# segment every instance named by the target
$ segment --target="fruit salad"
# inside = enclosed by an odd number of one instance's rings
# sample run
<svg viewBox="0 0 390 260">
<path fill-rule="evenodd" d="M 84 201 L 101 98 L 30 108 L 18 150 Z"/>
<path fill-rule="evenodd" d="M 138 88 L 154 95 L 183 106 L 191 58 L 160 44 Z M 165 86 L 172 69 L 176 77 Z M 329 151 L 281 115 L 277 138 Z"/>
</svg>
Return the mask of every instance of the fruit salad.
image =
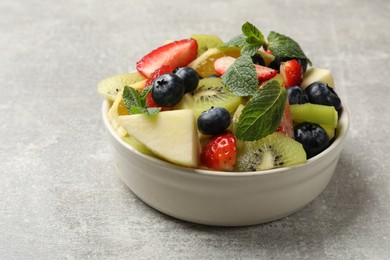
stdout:
<svg viewBox="0 0 390 260">
<path fill-rule="evenodd" d="M 136 71 L 113 76 L 103 80 L 98 85 L 98 91 L 109 103 L 108 119 L 119 137 L 140 152 L 181 166 L 219 171 L 258 171 L 301 164 L 327 149 L 335 136 L 335 131 L 342 108 L 341 102 L 335 91 L 335 85 L 331 72 L 324 68 L 315 67 L 296 41 L 285 35 L 272 31 L 265 37 L 260 30 L 247 21 L 242 27 L 240 34 L 225 42 L 216 35 L 195 34 L 183 40 L 170 41 L 148 53 L 134 64 Z"/>
</svg>

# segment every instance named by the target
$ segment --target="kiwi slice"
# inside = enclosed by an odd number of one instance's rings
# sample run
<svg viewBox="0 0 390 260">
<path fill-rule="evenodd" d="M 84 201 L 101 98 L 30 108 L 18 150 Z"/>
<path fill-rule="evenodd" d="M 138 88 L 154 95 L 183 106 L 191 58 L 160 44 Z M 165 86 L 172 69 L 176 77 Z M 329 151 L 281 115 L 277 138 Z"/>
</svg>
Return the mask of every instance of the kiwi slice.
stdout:
<svg viewBox="0 0 390 260">
<path fill-rule="evenodd" d="M 307 157 L 302 145 L 300 143 L 280 132 L 276 132 L 257 141 L 238 141 L 237 154 L 237 159 L 235 167 L 237 171 L 258 171 L 272 169 L 274 168 L 290 166 L 306 162 Z"/>
<path fill-rule="evenodd" d="M 223 44 L 223 42 L 221 38 L 215 35 L 205 34 L 194 34 L 190 37 L 196 40 L 198 45 L 198 51 L 197 56 L 199 56 L 201 55 L 209 49 L 212 48 L 217 47 Z"/>
<path fill-rule="evenodd" d="M 220 78 L 211 77 L 209 78 L 201 79 L 196 90 L 194 94 L 194 112 L 197 119 L 201 113 L 208 110 L 212 107 L 225 107 L 232 116 L 236 109 L 242 101 L 241 97 L 234 94 L 225 87 L 222 83 Z"/>
<path fill-rule="evenodd" d="M 335 128 L 337 127 L 338 119 L 338 114 L 334 107 L 332 106 L 319 105 L 319 104 L 306 103 L 304 104 L 298 104 L 290 105 L 290 109 L 293 122 L 296 123 L 309 122 L 318 124 L 322 125 L 326 127 Z"/>
<path fill-rule="evenodd" d="M 114 101 L 118 93 L 127 85 L 133 85 L 133 84 L 147 79 L 137 72 L 133 72 L 131 73 L 120 74 L 118 75 L 112 76 L 103 80 L 99 82 L 97 87 L 98 93 L 109 100 Z"/>
</svg>

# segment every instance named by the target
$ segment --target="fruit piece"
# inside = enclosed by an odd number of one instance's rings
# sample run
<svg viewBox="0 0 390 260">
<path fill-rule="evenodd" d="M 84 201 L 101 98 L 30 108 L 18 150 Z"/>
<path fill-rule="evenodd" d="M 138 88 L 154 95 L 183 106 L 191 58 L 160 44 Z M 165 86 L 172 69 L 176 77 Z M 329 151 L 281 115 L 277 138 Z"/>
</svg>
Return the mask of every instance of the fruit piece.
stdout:
<svg viewBox="0 0 390 260">
<path fill-rule="evenodd" d="M 136 69 L 143 75 L 148 78 L 149 78 L 156 69 L 160 68 L 164 65 L 170 66 L 171 68 L 182 67 L 186 66 L 192 61 L 196 58 L 198 45 L 194 39 L 182 39 L 184 40 L 175 41 L 162 46 L 154 50 L 139 60 L 136 64 Z"/>
<path fill-rule="evenodd" d="M 98 93 L 109 100 L 114 101 L 118 93 L 127 85 L 132 85 L 135 83 L 145 80 L 145 79 L 140 73 L 136 72 L 132 72 L 132 73 L 121 74 L 107 78 L 103 80 L 98 83 L 97 88 Z"/>
<path fill-rule="evenodd" d="M 236 127 L 240 116 L 243 109 L 244 109 L 245 105 L 241 104 L 237 107 L 237 108 L 233 115 L 232 120 L 232 124 L 231 124 L 233 132 L 234 134 L 236 131 Z"/>
<path fill-rule="evenodd" d="M 198 117 L 197 122 L 199 131 L 203 134 L 208 135 L 214 135 L 219 134 L 225 131 L 229 126 L 231 122 L 231 119 L 229 111 L 222 107 L 214 107 L 207 111 L 205 111 Z"/>
<path fill-rule="evenodd" d="M 198 57 L 200 56 L 209 49 L 217 47 L 223 44 L 223 42 L 221 38 L 215 35 L 205 34 L 194 34 L 190 36 L 197 41 L 198 47 L 197 55 Z"/>
<path fill-rule="evenodd" d="M 183 80 L 183 81 L 185 88 L 185 93 L 193 92 L 197 87 L 199 83 L 199 76 L 195 70 L 189 67 L 180 67 L 182 68 L 177 68 L 172 72 L 176 75 Z"/>
<path fill-rule="evenodd" d="M 236 58 L 225 56 L 227 57 L 222 57 L 216 60 L 214 64 L 214 69 L 218 76 L 220 76 L 224 74 L 234 62 Z M 257 74 L 257 76 L 259 81 L 263 81 L 268 80 L 274 77 L 277 73 L 277 71 L 264 66 L 259 66 L 261 65 L 254 64 Z"/>
<path fill-rule="evenodd" d="M 297 60 L 293 59 L 285 62 L 282 62 L 280 66 L 280 73 L 284 80 L 285 86 L 286 88 L 294 86 L 298 86 L 301 84 L 303 77 L 303 72 L 302 68 L 300 64 Z"/>
<path fill-rule="evenodd" d="M 282 133 L 276 132 L 257 141 L 240 141 L 237 156 L 236 169 L 239 171 L 257 171 L 266 170 L 274 168 L 290 166 L 306 162 L 306 154 L 301 144 L 293 139 L 288 137 Z"/>
<path fill-rule="evenodd" d="M 276 70 L 280 70 L 280 67 L 282 62 L 286 62 L 293 59 L 296 59 L 301 66 L 303 71 L 303 73 L 305 73 L 307 69 L 307 59 L 298 58 L 284 57 L 275 56 L 274 58 L 269 65 L 270 68 L 272 68 Z"/>
<path fill-rule="evenodd" d="M 205 166 L 214 170 L 221 171 L 232 171 L 234 165 L 236 161 L 236 139 L 233 134 L 229 133 L 223 133 L 225 134 L 218 135 L 211 138 L 205 145 L 202 150 L 201 157 L 201 164 Z"/>
<path fill-rule="evenodd" d="M 193 97 L 191 93 L 186 93 L 188 94 L 185 94 L 179 103 L 173 107 L 171 108 L 175 110 L 180 109 L 193 109 L 194 107 L 194 101 Z"/>
<path fill-rule="evenodd" d="M 304 104 L 309 102 L 309 99 L 305 91 L 305 90 L 298 86 L 292 86 L 294 87 L 287 88 L 287 91 L 289 103 L 290 105 L 297 104 Z"/>
<path fill-rule="evenodd" d="M 148 148 L 133 137 L 128 135 L 121 137 L 121 139 L 138 151 L 142 153 L 147 155 L 154 156 L 153 152 L 151 152 Z"/>
<path fill-rule="evenodd" d="M 295 140 L 301 143 L 307 155 L 308 159 L 320 153 L 326 149 L 329 145 L 329 138 L 326 132 L 320 125 L 312 123 L 301 123 L 295 127 L 294 133 L 295 137 Z"/>
<path fill-rule="evenodd" d="M 305 89 L 308 86 L 314 82 L 318 81 L 323 82 L 329 85 L 330 87 L 335 88 L 334 80 L 332 75 L 330 71 L 326 69 L 320 68 L 315 68 L 313 67 L 306 71 L 304 75 L 303 80 L 301 84 L 301 87 Z"/>
<path fill-rule="evenodd" d="M 183 84 L 183 80 L 174 74 L 169 72 L 168 74 L 164 74 L 154 80 L 151 91 L 151 95 L 154 102 L 155 102 L 160 106 L 170 107 L 176 105 L 181 100 L 185 93 L 185 88 Z"/>
<path fill-rule="evenodd" d="M 315 82 L 311 84 L 305 89 L 305 91 L 309 99 L 310 104 L 311 103 L 323 105 L 332 106 L 338 111 L 340 111 L 341 107 L 341 101 L 334 89 L 330 87 L 325 83 L 319 82 Z"/>
<path fill-rule="evenodd" d="M 263 66 L 265 66 L 265 62 L 261 55 L 257 53 L 257 54 L 254 55 L 250 58 L 252 58 L 252 62 L 255 64 Z"/>
<path fill-rule="evenodd" d="M 123 102 L 122 93 L 123 95 L 123 88 L 117 95 L 115 100 L 111 106 L 108 112 L 107 116 L 111 124 L 111 125 L 118 135 L 120 137 L 126 136 L 127 134 L 126 130 L 121 126 L 118 119 L 119 115 L 119 111 L 122 114 L 126 114 L 125 112 L 129 113 L 128 112 Z M 122 108 L 119 110 L 120 105 Z"/>
<path fill-rule="evenodd" d="M 212 48 L 210 49 L 205 52 L 188 65 L 190 67 L 194 69 L 195 69 L 201 78 L 206 78 L 213 74 L 215 74 L 214 65 L 215 60 L 224 56 L 229 56 L 237 58 L 241 55 L 239 47 L 227 46 L 220 46 L 222 47 Z"/>
<path fill-rule="evenodd" d="M 208 110 L 212 107 L 223 107 L 233 114 L 237 107 L 242 102 L 243 98 L 238 96 L 234 94 L 225 87 L 222 83 L 220 78 L 207 78 L 200 80 L 198 87 L 194 94 L 194 112 L 197 119 L 201 113 Z"/>
<path fill-rule="evenodd" d="M 155 79 L 164 74 L 173 72 L 173 68 L 167 65 L 164 65 L 157 69 L 156 69 L 148 79 L 145 84 L 145 86 L 151 86 L 153 83 Z"/>
<path fill-rule="evenodd" d="M 143 114 L 138 114 L 119 117 L 119 121 L 129 134 L 143 144 L 156 155 L 168 161 L 182 166 L 193 167 L 197 167 L 199 162 L 199 143 L 196 124 L 192 109 L 184 109 L 180 110 L 165 111 L 154 116 L 150 116 Z"/>
<path fill-rule="evenodd" d="M 268 66 L 275 58 L 272 54 L 262 50 L 258 50 L 258 54 L 263 58 L 265 65 L 266 66 Z"/>
<path fill-rule="evenodd" d="M 328 106 L 308 103 L 300 105 L 290 105 L 291 114 L 294 123 L 310 122 L 335 128 L 337 127 L 338 119 L 338 114 L 333 106 Z"/>
<path fill-rule="evenodd" d="M 285 109 L 282 116 L 281 122 L 278 127 L 276 131 L 284 133 L 287 136 L 291 138 L 295 137 L 294 136 L 294 131 L 292 118 L 291 114 L 290 107 L 288 100 L 286 100 Z"/>
</svg>

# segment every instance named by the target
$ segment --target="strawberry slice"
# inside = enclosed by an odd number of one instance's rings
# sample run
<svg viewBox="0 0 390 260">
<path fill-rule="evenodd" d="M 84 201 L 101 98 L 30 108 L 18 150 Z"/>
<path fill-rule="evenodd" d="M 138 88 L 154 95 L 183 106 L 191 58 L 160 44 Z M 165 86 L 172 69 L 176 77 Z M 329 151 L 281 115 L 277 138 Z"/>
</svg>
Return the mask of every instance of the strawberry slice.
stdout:
<svg viewBox="0 0 390 260">
<path fill-rule="evenodd" d="M 282 62 L 280 66 L 280 73 L 284 79 L 285 85 L 286 88 L 294 86 L 298 86 L 302 83 L 303 77 L 303 69 L 301 65 L 297 60 L 293 59 L 285 62 Z"/>
<path fill-rule="evenodd" d="M 232 133 L 228 132 L 219 135 L 213 136 L 205 145 L 202 150 L 201 157 L 201 163 L 205 166 L 210 168 L 214 170 L 223 171 L 232 171 L 234 165 L 236 161 L 236 138 Z"/>
<path fill-rule="evenodd" d="M 218 59 L 214 62 L 214 68 L 217 75 L 219 76 L 223 75 L 234 62 L 237 59 L 229 56 L 225 56 Z M 259 81 L 263 81 L 268 80 L 274 77 L 278 72 L 277 70 L 256 64 L 254 64 L 257 73 L 257 77 Z"/>
<path fill-rule="evenodd" d="M 167 73 L 171 73 L 173 70 L 170 66 L 166 65 L 164 65 L 154 71 L 151 75 L 149 79 L 146 82 L 144 87 L 152 85 L 155 79 L 162 75 Z M 151 94 L 150 90 L 146 97 L 146 105 L 148 108 L 159 107 L 160 107 L 153 99 L 151 95 Z M 170 108 L 166 107 L 162 107 L 162 111 L 170 110 Z"/>
<path fill-rule="evenodd" d="M 197 57 L 197 53 L 198 45 L 194 39 L 190 38 L 172 42 L 162 46 L 154 50 L 145 56 L 136 63 L 136 67 L 137 71 L 147 78 L 150 78 L 152 74 L 155 70 L 160 68 L 164 65 L 167 65 L 174 69 L 177 67 L 182 67 L 186 66 Z"/>
<path fill-rule="evenodd" d="M 278 127 L 276 131 L 281 132 L 282 132 L 287 136 L 291 138 L 295 137 L 294 136 L 294 131 L 292 118 L 291 114 L 290 107 L 288 99 L 287 99 L 285 104 L 285 108 L 284 112 L 282 116 L 281 122 Z"/>
</svg>

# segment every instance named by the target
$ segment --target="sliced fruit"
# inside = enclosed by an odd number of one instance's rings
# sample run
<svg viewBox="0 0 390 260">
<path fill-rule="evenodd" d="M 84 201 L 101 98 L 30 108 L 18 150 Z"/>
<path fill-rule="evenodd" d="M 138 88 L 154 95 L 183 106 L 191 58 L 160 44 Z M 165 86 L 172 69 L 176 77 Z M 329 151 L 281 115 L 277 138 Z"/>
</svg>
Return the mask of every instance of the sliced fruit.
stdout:
<svg viewBox="0 0 390 260">
<path fill-rule="evenodd" d="M 116 75 L 111 77 L 109 77 L 99 82 L 97 86 L 98 93 L 109 100 L 114 101 L 118 93 L 127 85 L 132 85 L 135 83 L 146 80 L 144 79 L 146 78 L 139 73 L 137 72 L 131 72 L 133 73 L 128 73 Z"/>
<path fill-rule="evenodd" d="M 220 46 L 222 47 L 212 48 L 210 49 L 205 52 L 188 65 L 191 67 L 196 70 L 200 77 L 205 78 L 206 78 L 214 74 L 215 74 L 214 66 L 214 62 L 219 58 L 223 57 L 224 56 L 229 56 L 234 57 L 236 58 L 240 56 L 240 49 L 239 47 L 227 46 Z"/>
<path fill-rule="evenodd" d="M 235 136 L 231 133 L 224 133 L 212 137 L 204 146 L 202 150 L 201 157 L 201 164 L 211 169 L 221 171 L 232 171 L 234 165 L 236 161 L 236 152 L 237 154 L 236 140 Z"/>
<path fill-rule="evenodd" d="M 198 45 L 198 53 L 197 55 L 198 57 L 208 50 L 212 48 L 218 47 L 223 44 L 223 42 L 221 38 L 215 35 L 205 34 L 194 34 L 190 37 L 196 40 Z"/>
<path fill-rule="evenodd" d="M 154 71 L 148 79 L 145 84 L 145 86 L 149 86 L 153 84 L 154 80 L 163 74 L 168 73 L 169 73 L 173 72 L 174 68 L 172 68 L 168 65 L 164 65 Z"/>
<path fill-rule="evenodd" d="M 237 108 L 233 115 L 232 120 L 231 128 L 234 134 L 236 131 L 236 127 L 240 116 L 242 111 L 243 110 L 245 106 L 242 104 L 240 104 Z"/>
<path fill-rule="evenodd" d="M 258 53 L 259 54 L 261 55 L 265 63 L 265 66 L 268 66 L 275 58 L 272 54 L 262 50 L 259 50 Z"/>
<path fill-rule="evenodd" d="M 122 137 L 121 138 L 121 139 L 138 151 L 142 153 L 147 155 L 154 156 L 153 152 L 152 152 L 144 145 L 138 141 L 138 140 L 131 136 L 127 135 Z"/>
<path fill-rule="evenodd" d="M 311 67 L 307 70 L 303 77 L 303 80 L 300 87 L 305 88 L 308 86 L 312 83 L 318 81 L 322 82 L 327 83 L 330 87 L 335 88 L 334 80 L 332 75 L 330 71 L 328 69 Z"/>
<path fill-rule="evenodd" d="M 119 114 L 120 113 L 125 115 L 128 111 L 123 102 L 122 93 L 123 95 L 123 88 L 117 95 L 116 99 L 115 100 L 109 110 L 107 115 L 110 122 L 113 128 L 117 133 L 119 137 L 122 137 L 127 135 L 127 133 L 125 129 L 121 126 L 118 120 Z"/>
<path fill-rule="evenodd" d="M 290 105 L 291 114 L 294 123 L 310 122 L 326 126 L 333 128 L 337 128 L 338 118 L 338 114 L 333 106 L 329 106 L 307 103 L 306 104 L 302 104 Z"/>
<path fill-rule="evenodd" d="M 226 56 L 227 57 L 222 57 L 218 59 L 214 62 L 214 69 L 217 75 L 220 76 L 224 74 L 235 61 L 237 59 L 232 57 Z M 277 73 L 277 71 L 273 69 L 263 66 L 256 64 L 254 64 L 255 70 L 256 68 L 257 76 L 259 81 L 265 81 L 270 79 L 274 77 Z"/>
<path fill-rule="evenodd" d="M 223 107 L 229 111 L 231 115 L 233 114 L 236 109 L 243 99 L 229 91 L 222 83 L 221 78 L 207 78 L 200 80 L 199 85 L 197 89 L 194 94 L 194 112 L 197 119 L 202 112 L 207 111 L 213 107 Z"/>
<path fill-rule="evenodd" d="M 197 51 L 198 47 L 197 42 L 193 39 L 182 39 L 184 40 L 175 41 L 162 46 L 156 49 L 149 53 L 139 60 L 136 64 L 136 68 L 141 74 L 147 78 L 149 78 L 155 70 L 161 68 L 163 65 L 167 65 L 174 69 L 174 68 L 187 66 L 191 62 L 197 57 Z"/>
<path fill-rule="evenodd" d="M 283 113 L 282 117 L 281 122 L 278 127 L 276 131 L 282 132 L 283 133 L 287 136 L 291 138 L 295 137 L 294 136 L 294 130 L 292 118 L 290 108 L 289 102 L 290 101 L 286 100 L 284 113 Z"/>
<path fill-rule="evenodd" d="M 168 161 L 178 165 L 190 167 L 197 167 L 199 163 L 199 155 L 200 151 L 199 142 L 195 120 L 192 109 L 184 109 L 182 110 L 174 110 L 162 112 L 154 116 L 148 116 L 144 114 L 138 114 L 119 117 L 120 124 L 125 128 L 128 133 L 144 145 L 151 151 L 158 156 Z"/>
<path fill-rule="evenodd" d="M 194 99 L 192 95 L 193 94 L 188 93 L 186 94 L 185 94 L 179 103 L 173 107 L 172 108 L 173 110 L 184 109 L 193 109 L 194 107 Z"/>
<path fill-rule="evenodd" d="M 303 77 L 303 71 L 302 67 L 298 61 L 294 59 L 284 62 L 282 62 L 280 66 L 280 73 L 284 80 L 285 86 L 287 88 L 294 86 L 298 86 L 301 84 Z"/>
<path fill-rule="evenodd" d="M 288 137 L 282 133 L 276 132 L 257 141 L 240 141 L 239 147 L 237 155 L 237 160 L 235 168 L 239 171 L 258 171 L 272 169 L 274 168 L 290 166 L 300 164 L 306 162 L 306 153 L 301 144 L 293 139 Z"/>
</svg>

